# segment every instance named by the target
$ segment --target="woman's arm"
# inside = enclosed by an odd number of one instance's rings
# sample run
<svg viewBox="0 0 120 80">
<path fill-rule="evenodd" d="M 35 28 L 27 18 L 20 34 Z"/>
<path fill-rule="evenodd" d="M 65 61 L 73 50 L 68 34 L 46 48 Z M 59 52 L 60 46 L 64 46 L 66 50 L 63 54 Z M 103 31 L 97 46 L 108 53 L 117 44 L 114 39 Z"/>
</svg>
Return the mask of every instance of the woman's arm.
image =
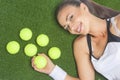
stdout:
<svg viewBox="0 0 120 80">
<path fill-rule="evenodd" d="M 82 42 L 87 40 L 82 40 L 84 41 L 80 40 L 76 41 L 78 40 L 76 40 L 74 44 L 74 53 L 78 69 L 79 78 L 76 78 L 69 75 L 70 74 L 65 75 L 65 80 L 94 80 L 94 70 L 89 59 L 89 54 L 85 52 L 89 50 L 85 50 L 88 49 L 84 46 L 88 44 L 85 44 L 81 46 L 78 45 L 82 45 L 80 44 L 85 42 Z M 34 69 L 35 70 L 39 72 L 45 73 L 49 75 L 50 73 L 51 75 L 51 73 L 55 68 L 55 64 L 53 64 L 53 62 L 48 58 L 50 57 L 48 57 L 44 54 L 38 54 L 44 56 L 47 60 L 47 66 L 45 68 L 41 69 L 37 69 L 33 62 L 34 62 L 34 56 L 32 59 L 32 66 Z M 56 77 L 56 75 L 57 74 L 59 75 L 59 73 L 57 73 L 54 74 Z M 61 77 L 57 76 L 58 78 L 60 78 L 60 79 L 61 80 L 61 78 Z M 55 70 L 58 72 L 60 71 Z"/>
<path fill-rule="evenodd" d="M 49 58 L 48 56 L 47 56 L 43 53 L 37 55 L 40 56 L 44 56 L 47 60 L 47 66 L 46 67 L 42 69 L 38 69 L 34 64 L 34 58 L 33 56 L 31 63 L 32 61 L 32 65 L 33 69 L 39 72 L 44 73 L 50 75 L 48 74 L 52 74 L 51 73 L 55 67 L 55 63 L 54 65 L 53 63 Z M 79 80 L 79 79 L 71 76 L 67 74 L 65 77 L 65 80 Z M 61 69 L 62 69 L 62 68 L 61 67 Z M 58 72 L 58 74 L 59 74 L 59 73 Z M 56 74 L 55 73 L 55 75 L 56 75 Z M 61 80 L 61 79 L 60 78 L 60 80 Z"/>
<path fill-rule="evenodd" d="M 120 14 L 118 14 L 118 15 L 111 19 L 112 25 L 112 27 L 110 29 L 111 33 L 117 36 L 120 36 Z"/>
<path fill-rule="evenodd" d="M 65 79 L 66 80 L 81 80 L 78 78 L 76 78 L 69 75 L 67 75 Z"/>
<path fill-rule="evenodd" d="M 79 38 L 79 37 L 75 40 L 74 45 L 74 53 L 77 65 L 79 77 L 80 80 L 94 80 L 95 76 L 95 73 L 93 67 L 91 63 L 89 52 L 88 46 L 87 43 L 86 37 Z"/>
<path fill-rule="evenodd" d="M 120 31 L 120 14 L 116 16 L 117 23 L 116 21 L 117 24 L 116 24 L 118 27 Z"/>
</svg>

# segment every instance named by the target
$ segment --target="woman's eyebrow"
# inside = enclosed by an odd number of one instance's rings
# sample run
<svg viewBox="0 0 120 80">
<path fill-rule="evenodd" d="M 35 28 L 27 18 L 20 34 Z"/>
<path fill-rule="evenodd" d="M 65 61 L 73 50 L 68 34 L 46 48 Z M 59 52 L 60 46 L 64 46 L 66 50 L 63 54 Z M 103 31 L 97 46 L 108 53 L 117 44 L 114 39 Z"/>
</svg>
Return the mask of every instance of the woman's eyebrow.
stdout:
<svg viewBox="0 0 120 80">
<path fill-rule="evenodd" d="M 68 21 L 69 15 L 70 15 L 69 13 L 66 17 L 66 21 Z"/>
<path fill-rule="evenodd" d="M 70 15 L 67 15 L 65 21 L 66 19 L 66 23 L 68 20 L 68 16 Z M 62 26 L 65 28 L 66 26 L 66 24 Z"/>
<path fill-rule="evenodd" d="M 66 22 L 68 19 L 68 14 L 66 17 Z"/>
<path fill-rule="evenodd" d="M 69 25 L 64 25 L 64 29 L 66 30 L 68 26 Z"/>
<path fill-rule="evenodd" d="M 66 25 L 64 25 L 63 27 L 65 30 L 66 26 Z"/>
</svg>

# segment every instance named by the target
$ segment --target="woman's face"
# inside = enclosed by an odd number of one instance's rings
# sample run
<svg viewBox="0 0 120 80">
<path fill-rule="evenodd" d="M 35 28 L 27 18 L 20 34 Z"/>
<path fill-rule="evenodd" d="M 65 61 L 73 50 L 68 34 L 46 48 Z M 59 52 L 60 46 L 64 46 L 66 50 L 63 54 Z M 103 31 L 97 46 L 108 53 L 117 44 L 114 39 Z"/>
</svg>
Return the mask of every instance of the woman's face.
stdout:
<svg viewBox="0 0 120 80">
<path fill-rule="evenodd" d="M 61 10 L 59 12 L 57 18 L 60 25 L 66 30 L 67 30 L 72 34 L 81 34 L 86 35 L 89 31 L 89 26 L 88 28 L 89 22 L 89 21 L 87 17 L 86 12 L 83 6 L 82 8 L 81 6 L 84 4 L 80 5 L 80 7 L 78 7 L 69 5 L 65 7 Z"/>
</svg>

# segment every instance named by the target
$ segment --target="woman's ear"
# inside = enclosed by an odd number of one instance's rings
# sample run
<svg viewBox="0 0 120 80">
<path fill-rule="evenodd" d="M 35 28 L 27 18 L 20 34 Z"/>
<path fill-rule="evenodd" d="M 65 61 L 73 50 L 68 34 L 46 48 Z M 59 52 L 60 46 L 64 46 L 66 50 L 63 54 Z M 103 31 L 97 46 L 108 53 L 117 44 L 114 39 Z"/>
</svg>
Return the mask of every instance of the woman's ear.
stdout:
<svg viewBox="0 0 120 80">
<path fill-rule="evenodd" d="M 80 4 L 80 9 L 88 12 L 89 11 L 87 5 L 86 5 L 83 3 Z"/>
</svg>

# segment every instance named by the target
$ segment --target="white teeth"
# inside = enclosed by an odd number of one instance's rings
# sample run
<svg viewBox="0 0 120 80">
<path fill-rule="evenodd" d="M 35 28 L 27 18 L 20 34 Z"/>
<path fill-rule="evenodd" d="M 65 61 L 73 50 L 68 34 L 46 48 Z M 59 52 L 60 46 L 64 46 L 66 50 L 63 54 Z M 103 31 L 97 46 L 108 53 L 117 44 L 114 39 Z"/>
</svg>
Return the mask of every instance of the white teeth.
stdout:
<svg viewBox="0 0 120 80">
<path fill-rule="evenodd" d="M 80 34 L 81 28 L 81 23 L 78 27 L 77 32 L 79 32 Z"/>
<path fill-rule="evenodd" d="M 79 33 L 80 31 L 80 25 L 77 30 Z"/>
</svg>

